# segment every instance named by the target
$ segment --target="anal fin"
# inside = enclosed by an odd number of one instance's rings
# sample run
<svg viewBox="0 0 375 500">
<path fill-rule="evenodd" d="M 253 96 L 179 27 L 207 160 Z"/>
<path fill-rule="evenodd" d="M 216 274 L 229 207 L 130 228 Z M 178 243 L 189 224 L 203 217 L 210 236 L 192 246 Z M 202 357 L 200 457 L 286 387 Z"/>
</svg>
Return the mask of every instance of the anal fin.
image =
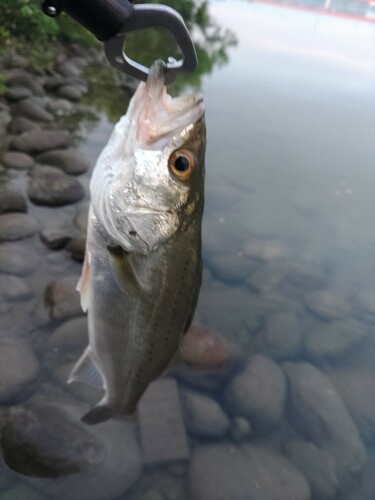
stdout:
<svg viewBox="0 0 375 500">
<path fill-rule="evenodd" d="M 103 388 L 103 380 L 102 376 L 100 372 L 93 362 L 90 356 L 90 349 L 88 346 L 74 367 L 68 379 L 67 383 L 71 383 L 76 381 L 85 383 L 96 387 Z"/>
</svg>

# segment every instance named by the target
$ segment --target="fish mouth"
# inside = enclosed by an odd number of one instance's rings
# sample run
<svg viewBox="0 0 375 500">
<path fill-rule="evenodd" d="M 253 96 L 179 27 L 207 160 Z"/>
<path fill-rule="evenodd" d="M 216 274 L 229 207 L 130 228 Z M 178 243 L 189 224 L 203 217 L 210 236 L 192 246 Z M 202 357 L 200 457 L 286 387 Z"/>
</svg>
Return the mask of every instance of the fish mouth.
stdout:
<svg viewBox="0 0 375 500">
<path fill-rule="evenodd" d="M 165 145 L 175 134 L 198 121 L 204 112 L 203 94 L 199 93 L 181 96 L 174 98 L 168 94 L 165 84 L 165 64 L 161 61 L 156 61 L 151 67 L 147 81 L 141 83 L 133 97 L 132 102 L 128 111 L 132 126 L 134 126 L 136 142 L 140 148 L 147 149 L 162 149 Z"/>
</svg>

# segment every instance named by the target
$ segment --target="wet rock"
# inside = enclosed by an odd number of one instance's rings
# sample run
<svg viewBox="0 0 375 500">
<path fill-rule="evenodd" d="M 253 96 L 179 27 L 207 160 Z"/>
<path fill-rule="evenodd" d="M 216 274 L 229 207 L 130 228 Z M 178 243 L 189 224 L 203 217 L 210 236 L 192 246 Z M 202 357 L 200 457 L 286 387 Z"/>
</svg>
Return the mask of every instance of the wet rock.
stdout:
<svg viewBox="0 0 375 500">
<path fill-rule="evenodd" d="M 88 343 L 88 334 L 87 317 L 82 317 L 80 318 L 76 318 L 65 322 L 54 331 L 47 341 L 47 349 L 56 352 L 70 360 L 77 360 L 78 356 L 83 352 Z"/>
<path fill-rule="evenodd" d="M 270 356 L 278 360 L 282 359 L 293 358 L 300 352 L 302 341 L 302 335 L 301 326 L 296 315 L 292 313 L 279 313 L 270 316 L 266 321 L 266 325 L 264 339 L 266 351 Z"/>
<path fill-rule="evenodd" d="M 241 283 L 246 279 L 248 275 L 256 269 L 256 265 L 252 263 L 241 255 L 235 254 L 226 254 L 224 255 L 213 255 L 210 259 L 208 265 L 214 276 L 221 281 L 232 284 Z"/>
<path fill-rule="evenodd" d="M 71 239 L 71 234 L 61 229 L 57 229 L 45 228 L 40 234 L 41 239 L 46 246 L 51 249 L 56 250 L 64 248 Z"/>
<path fill-rule="evenodd" d="M 84 197 L 84 189 L 81 183 L 76 179 L 67 175 L 57 168 L 51 167 L 41 167 L 33 170 L 29 185 L 28 192 L 30 198 L 36 205 L 56 206 L 60 206 L 74 203 L 80 200 Z"/>
<path fill-rule="evenodd" d="M 87 171 L 89 167 L 89 164 L 82 154 L 78 151 L 74 149 L 65 149 L 61 150 L 57 150 L 46 152 L 42 154 L 37 157 L 37 162 L 46 164 L 54 166 L 59 168 L 68 174 L 77 175 L 81 174 Z"/>
<path fill-rule="evenodd" d="M 235 442 L 240 443 L 249 438 L 252 431 L 250 422 L 246 419 L 242 417 L 234 417 L 231 422 L 231 426 L 230 433 L 231 437 Z"/>
<path fill-rule="evenodd" d="M 0 295 L 3 299 L 14 300 L 21 300 L 26 299 L 31 297 L 32 293 L 30 288 L 25 281 L 18 277 L 8 274 L 0 275 Z"/>
<path fill-rule="evenodd" d="M 329 321 L 339 319 L 348 314 L 349 310 L 349 305 L 345 299 L 339 296 L 333 291 L 327 289 L 311 292 L 305 296 L 305 304 L 308 310 L 323 320 Z"/>
<path fill-rule="evenodd" d="M 4 420 L 1 438 L 4 459 L 9 467 L 22 474 L 28 476 L 53 478 L 75 473 L 98 466 L 104 459 L 105 451 L 102 445 L 95 439 L 94 435 L 86 431 L 83 426 L 71 421 L 62 410 L 52 407 L 45 406 L 41 407 L 31 405 L 11 409 Z"/>
<path fill-rule="evenodd" d="M 53 115 L 47 111 L 46 111 L 45 107 L 41 104 L 39 100 L 33 97 L 28 98 L 18 102 L 12 106 L 12 115 L 15 117 L 20 116 L 25 117 L 38 122 L 49 123 L 54 120 Z"/>
<path fill-rule="evenodd" d="M 325 324 L 320 325 L 306 333 L 305 344 L 306 353 L 309 358 L 313 360 L 335 359 L 349 352 L 364 341 L 368 333 L 360 322 L 352 320 L 338 320 Z"/>
<path fill-rule="evenodd" d="M 0 213 L 13 212 L 27 212 L 27 205 L 25 197 L 19 192 L 7 189 L 8 188 L 0 188 Z"/>
<path fill-rule="evenodd" d="M 24 153 L 14 152 L 11 151 L 4 154 L 1 159 L 1 163 L 8 168 L 23 169 L 29 169 L 34 166 L 35 163 L 32 157 Z"/>
<path fill-rule="evenodd" d="M 86 237 L 84 236 L 78 236 L 80 237 L 73 238 L 69 243 L 67 246 L 67 250 L 71 255 L 72 258 L 79 261 L 83 261 L 84 260 L 86 244 Z"/>
<path fill-rule="evenodd" d="M 82 97 L 82 93 L 80 89 L 74 86 L 70 85 L 66 85 L 59 87 L 56 93 L 60 97 L 68 99 L 72 101 L 79 101 Z"/>
<path fill-rule="evenodd" d="M 12 403 L 25 396 L 33 387 L 39 374 L 39 363 L 28 343 L 23 339 L 11 337 L 1 337 L 0 340 L 0 403 Z"/>
<path fill-rule="evenodd" d="M 5 93 L 5 97 L 8 101 L 12 102 L 16 102 L 29 97 L 32 96 L 33 93 L 31 89 L 26 87 L 18 86 L 14 86 L 12 87 L 7 89 Z"/>
<path fill-rule="evenodd" d="M 223 395 L 227 411 L 234 416 L 241 416 L 249 419 L 256 430 L 260 432 L 267 432 L 279 423 L 283 416 L 284 406 L 286 391 L 286 386 L 284 374 L 277 364 L 270 358 L 259 355 L 250 356 L 250 358 L 243 371 L 234 377 L 224 390 Z"/>
<path fill-rule="evenodd" d="M 230 499 L 243 500 L 308 500 L 310 496 L 309 485 L 300 472 L 284 457 L 266 449 L 249 445 L 236 446 L 226 443 L 198 447 L 194 452 L 191 463 L 189 479 L 190 498 L 197 500 L 226 500 Z"/>
<path fill-rule="evenodd" d="M 6 82 L 8 86 L 12 87 L 16 86 L 17 87 L 21 86 L 22 87 L 30 88 L 32 92 L 36 95 L 43 95 L 44 93 L 43 87 L 27 72 L 23 70 L 13 70 L 6 75 Z"/>
<path fill-rule="evenodd" d="M 336 471 L 340 484 L 344 484 L 351 479 L 352 475 L 359 472 L 363 467 L 366 461 L 366 452 L 364 448 L 357 429 L 335 387 L 325 375 L 311 364 L 305 363 L 293 363 L 287 362 L 282 365 L 289 381 L 289 402 L 288 409 L 292 423 L 300 435 L 313 442 L 317 447 L 330 454 L 336 461 Z"/>
<path fill-rule="evenodd" d="M 303 474 L 309 482 L 313 496 L 320 500 L 327 500 L 336 498 L 339 484 L 336 473 L 334 459 L 326 452 L 320 449 L 310 442 L 299 440 L 292 440 L 287 443 L 285 452 L 287 457 Z"/>
<path fill-rule="evenodd" d="M 358 367 L 349 367 L 341 368 L 326 367 L 326 374 L 334 384 L 343 400 L 352 417 L 355 422 L 362 437 L 366 443 L 375 443 L 375 395 L 374 370 L 372 366 L 369 367 L 362 366 Z"/>
<path fill-rule="evenodd" d="M 60 148 L 67 146 L 69 142 L 69 136 L 65 131 L 59 130 L 33 130 L 31 131 L 25 132 L 14 138 L 11 144 L 11 148 L 27 153 L 41 153 L 41 152 L 53 149 Z"/>
<path fill-rule="evenodd" d="M 74 223 L 77 228 L 84 234 L 86 234 L 87 230 L 88 220 L 88 206 L 85 206 L 79 210 L 74 219 Z"/>
<path fill-rule="evenodd" d="M 361 321 L 365 320 L 371 323 L 375 323 L 375 291 L 367 290 L 358 290 L 356 294 L 352 299 L 352 303 L 355 316 Z"/>
<path fill-rule="evenodd" d="M 29 237 L 36 233 L 39 229 L 39 225 L 35 218 L 28 214 L 20 213 L 7 213 L 0 216 L 0 242 L 7 241 L 11 241 L 18 240 Z"/>
<path fill-rule="evenodd" d="M 76 288 L 79 276 L 70 276 L 51 282 L 48 286 L 45 293 L 45 303 L 51 317 L 55 319 L 64 319 L 82 315 L 83 314 L 80 303 L 80 298 Z"/>
<path fill-rule="evenodd" d="M 8 128 L 9 128 L 10 133 L 15 134 L 20 134 L 24 132 L 40 129 L 40 125 L 29 119 L 24 117 L 15 117 L 11 122 Z"/>
<path fill-rule="evenodd" d="M 192 391 L 184 391 L 183 398 L 186 416 L 185 420 L 188 430 L 193 436 L 209 438 L 219 438 L 224 436 L 228 431 L 230 427 L 230 423 L 229 419 L 218 403 L 209 397 Z"/>
<path fill-rule="evenodd" d="M 25 276 L 33 272 L 36 268 L 38 262 L 35 253 L 30 249 L 19 243 L 4 243 L 0 245 L 0 273 L 9 273 L 21 276 Z"/>
</svg>

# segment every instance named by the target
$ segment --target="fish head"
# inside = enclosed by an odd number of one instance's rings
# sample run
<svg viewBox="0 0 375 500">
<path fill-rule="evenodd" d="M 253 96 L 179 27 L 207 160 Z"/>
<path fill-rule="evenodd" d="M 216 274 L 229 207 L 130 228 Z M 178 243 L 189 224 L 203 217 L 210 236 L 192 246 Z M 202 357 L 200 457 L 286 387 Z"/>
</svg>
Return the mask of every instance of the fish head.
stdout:
<svg viewBox="0 0 375 500">
<path fill-rule="evenodd" d="M 204 161 L 205 147 L 204 104 L 202 95 L 198 93 L 193 95 L 172 98 L 167 92 L 164 82 L 164 64 L 157 60 L 151 68 L 148 80 L 140 83 L 129 105 L 127 113 L 117 124 L 109 141 L 99 158 L 94 170 L 90 188 L 92 204 L 95 214 L 111 238 L 128 252 L 148 253 L 167 241 L 177 232 L 184 229 L 196 214 L 201 214 L 203 206 Z"/>
</svg>

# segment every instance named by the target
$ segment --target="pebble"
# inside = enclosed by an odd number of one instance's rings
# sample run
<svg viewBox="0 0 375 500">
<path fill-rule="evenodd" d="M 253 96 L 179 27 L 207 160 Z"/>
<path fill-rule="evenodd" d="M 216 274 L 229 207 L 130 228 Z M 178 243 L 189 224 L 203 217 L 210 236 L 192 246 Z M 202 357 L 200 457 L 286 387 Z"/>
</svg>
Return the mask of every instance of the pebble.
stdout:
<svg viewBox="0 0 375 500">
<path fill-rule="evenodd" d="M 68 145 L 70 139 L 68 134 L 64 131 L 60 130 L 33 130 L 24 132 L 12 140 L 11 148 L 27 153 L 40 153 L 49 150 L 64 147 Z"/>
<path fill-rule="evenodd" d="M 221 407 L 216 401 L 209 397 L 194 391 L 185 390 L 183 394 L 183 399 L 185 410 L 185 420 L 188 431 L 194 436 L 205 438 L 221 438 L 229 431 L 230 425 L 230 420 Z"/>
<path fill-rule="evenodd" d="M 59 168 L 68 174 L 77 175 L 81 174 L 87 171 L 90 166 L 88 162 L 84 157 L 82 153 L 74 149 L 71 148 L 67 149 L 49 151 L 37 156 L 37 162 L 46 164 L 54 166 Z"/>
<path fill-rule="evenodd" d="M 38 205 L 53 206 L 60 206 L 74 203 L 80 200 L 84 197 L 84 189 L 81 183 L 76 179 L 67 175 L 59 169 L 52 167 L 38 167 L 33 170 L 29 184 L 28 193 L 32 202 Z"/>
<path fill-rule="evenodd" d="M 336 473 L 335 464 L 335 460 L 326 452 L 320 449 L 311 442 L 300 440 L 290 440 L 287 444 L 285 448 L 286 457 L 301 471 L 308 481 L 314 498 L 321 500 L 332 500 L 337 498 L 339 484 Z"/>
<path fill-rule="evenodd" d="M 17 243 L 4 243 L 0 245 L 0 272 L 14 274 L 20 276 L 25 276 L 30 274 L 37 268 L 38 260 L 33 250 L 24 246 L 23 244 Z"/>
<path fill-rule="evenodd" d="M 1 337 L 0 342 L 0 403 L 5 404 L 14 402 L 24 397 L 33 389 L 40 370 L 40 365 L 34 353 L 28 343 L 23 339 L 12 337 Z"/>
<path fill-rule="evenodd" d="M 8 188 L 0 187 L 0 213 L 13 212 L 27 212 L 27 203 L 25 198 L 22 193 L 8 189 Z"/>
<path fill-rule="evenodd" d="M 21 134 L 21 133 L 40 129 L 40 125 L 29 119 L 24 117 L 15 117 L 11 122 L 8 128 L 9 128 L 9 132 L 13 134 Z"/>
<path fill-rule="evenodd" d="M 366 461 L 366 452 L 357 429 L 340 396 L 333 384 L 322 372 L 312 365 L 304 362 L 300 363 L 285 362 L 283 366 L 289 383 L 289 402 L 288 411 L 292 424 L 300 435 L 312 442 L 319 448 L 331 455 L 337 462 L 336 472 L 340 483 L 340 487 L 344 487 L 351 478 L 362 469 Z"/>
<path fill-rule="evenodd" d="M 0 215 L 0 242 L 7 241 L 11 241 L 18 240 L 29 237 L 36 233 L 39 229 L 39 225 L 35 218 L 29 214 L 19 213 L 8 213 Z"/>
<path fill-rule="evenodd" d="M 22 279 L 16 276 L 9 274 L 0 275 L 0 295 L 3 299 L 14 300 L 24 300 L 29 298 L 32 296 L 32 292 L 30 288 L 26 282 Z"/>
<path fill-rule="evenodd" d="M 351 351 L 366 339 L 368 333 L 360 322 L 353 320 L 337 320 L 329 323 L 321 325 L 308 331 L 305 337 L 305 348 L 307 357 L 313 360 L 321 361 L 325 359 L 335 359 Z"/>
<path fill-rule="evenodd" d="M 51 282 L 47 287 L 45 294 L 45 303 L 51 317 L 55 319 L 65 319 L 77 316 L 83 315 L 81 307 L 79 294 L 76 289 L 79 276 L 74 275 L 59 279 Z"/>
<path fill-rule="evenodd" d="M 64 248 L 71 239 L 71 235 L 68 231 L 60 229 L 55 229 L 47 228 L 41 231 L 40 236 L 42 241 L 47 247 L 51 249 L 56 250 Z"/>
<path fill-rule="evenodd" d="M 16 102 L 29 97 L 32 96 L 33 93 L 31 89 L 26 87 L 18 86 L 14 86 L 9 88 L 8 88 L 4 95 L 4 96 L 8 101 L 12 102 Z"/>
<path fill-rule="evenodd" d="M 11 151 L 6 153 L 2 156 L 1 161 L 4 166 L 8 168 L 23 169 L 29 169 L 33 167 L 35 163 L 32 157 L 24 153 L 14 152 Z"/>
<path fill-rule="evenodd" d="M 64 98 L 68 99 L 72 101 L 79 101 L 82 97 L 82 93 L 80 89 L 72 85 L 63 85 L 58 88 L 56 92 L 58 96 Z"/>
<path fill-rule="evenodd" d="M 279 262 L 272 262 L 272 261 L 264 264 L 250 276 L 245 280 L 246 285 L 250 287 L 253 290 L 259 293 L 266 293 L 272 291 L 278 287 L 284 278 L 287 271 L 283 264 Z"/>
<path fill-rule="evenodd" d="M 25 99 L 18 102 L 12 106 L 12 113 L 13 117 L 22 116 L 38 122 L 48 123 L 53 122 L 54 118 L 52 114 L 47 111 L 37 98 L 33 97 L 30 97 Z"/>
<path fill-rule="evenodd" d="M 350 310 L 349 305 L 345 299 L 341 297 L 331 290 L 326 289 L 307 293 L 305 299 L 305 304 L 308 310 L 320 318 L 326 321 L 330 321 L 340 319 L 344 316 L 347 315 Z"/>
<path fill-rule="evenodd" d="M 278 365 L 270 358 L 260 355 L 253 355 L 249 359 L 243 371 L 235 376 L 224 389 L 223 396 L 227 412 L 232 415 L 248 418 L 256 431 L 262 433 L 267 432 L 274 427 L 279 424 L 283 416 L 286 391 L 286 384 L 284 374 Z"/>
<path fill-rule="evenodd" d="M 71 240 L 67 246 L 67 250 L 71 255 L 72 258 L 81 262 L 84 260 L 86 245 L 86 237 L 84 236 L 80 236 L 72 239 Z"/>
<path fill-rule="evenodd" d="M 23 70 L 11 70 L 6 76 L 6 81 L 7 85 L 11 87 L 15 86 L 18 87 L 20 86 L 30 88 L 32 92 L 36 95 L 43 95 L 44 93 L 43 87 L 38 83 L 34 77 L 30 75 L 27 71 Z"/>
<path fill-rule="evenodd" d="M 247 439 L 251 436 L 252 431 L 251 424 L 248 420 L 242 417 L 234 417 L 231 421 L 231 426 L 230 433 L 231 437 L 235 442 L 240 443 Z"/>
<path fill-rule="evenodd" d="M 76 65 L 73 63 L 69 61 L 65 61 L 65 62 L 58 66 L 57 69 L 58 72 L 65 77 L 79 77 L 81 72 L 80 68 Z"/>
<path fill-rule="evenodd" d="M 242 256 L 237 254 L 226 254 L 222 255 L 212 255 L 209 260 L 208 265 L 215 278 L 226 283 L 235 284 L 241 283 L 256 269 L 256 265 Z"/>
<path fill-rule="evenodd" d="M 189 498 L 196 500 L 283 500 L 310 500 L 310 489 L 306 480 L 296 467 L 285 458 L 267 449 L 246 444 L 239 446 L 224 442 L 222 443 L 197 447 L 192 457 L 189 475 Z"/>
<path fill-rule="evenodd" d="M 288 312 L 273 314 L 267 319 L 266 323 L 264 339 L 267 354 L 277 360 L 293 358 L 298 355 L 301 349 L 302 341 L 302 335 L 301 326 L 296 315 Z"/>
<path fill-rule="evenodd" d="M 352 299 L 352 305 L 354 310 L 354 314 L 358 319 L 362 321 L 366 321 L 370 323 L 375 323 L 375 291 L 369 290 L 358 290 L 356 294 Z"/>
</svg>

